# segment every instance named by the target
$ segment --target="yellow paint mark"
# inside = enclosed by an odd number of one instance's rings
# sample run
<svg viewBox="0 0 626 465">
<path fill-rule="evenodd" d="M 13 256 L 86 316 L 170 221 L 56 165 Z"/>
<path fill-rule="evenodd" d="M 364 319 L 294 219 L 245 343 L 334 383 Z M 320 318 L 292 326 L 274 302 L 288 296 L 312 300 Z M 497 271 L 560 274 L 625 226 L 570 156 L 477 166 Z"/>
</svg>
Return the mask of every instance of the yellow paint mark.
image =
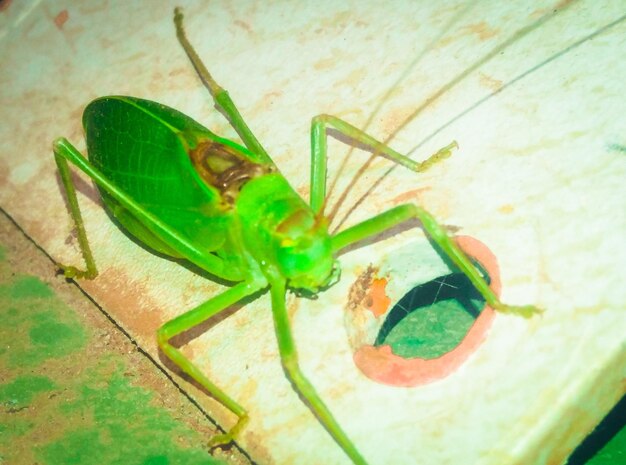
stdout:
<svg viewBox="0 0 626 465">
<path fill-rule="evenodd" d="M 514 207 L 512 205 L 508 204 L 504 204 L 498 208 L 498 211 L 505 214 L 509 214 L 513 212 L 514 211 Z"/>
<path fill-rule="evenodd" d="M 482 86 L 486 87 L 495 92 L 501 89 L 503 85 L 503 81 L 494 78 L 483 73 L 479 73 L 479 79 Z"/>
<path fill-rule="evenodd" d="M 480 40 L 483 41 L 495 36 L 498 34 L 498 30 L 493 28 L 489 26 L 486 22 L 483 21 L 481 22 L 469 25 L 464 29 L 473 34 L 477 35 Z"/>
<path fill-rule="evenodd" d="M 248 32 L 248 33 L 252 33 L 253 32 L 251 26 L 247 23 L 243 21 L 239 20 L 235 20 L 234 23 L 235 25 Z"/>
<path fill-rule="evenodd" d="M 324 70 L 332 68 L 336 64 L 336 60 L 334 56 L 329 58 L 321 59 L 315 62 L 313 66 L 316 71 Z"/>
<path fill-rule="evenodd" d="M 418 188 L 410 190 L 400 194 L 392 199 L 391 202 L 395 205 L 413 201 L 417 198 L 419 200 L 421 193 L 431 190 L 431 187 L 421 187 L 423 188 Z"/>
</svg>

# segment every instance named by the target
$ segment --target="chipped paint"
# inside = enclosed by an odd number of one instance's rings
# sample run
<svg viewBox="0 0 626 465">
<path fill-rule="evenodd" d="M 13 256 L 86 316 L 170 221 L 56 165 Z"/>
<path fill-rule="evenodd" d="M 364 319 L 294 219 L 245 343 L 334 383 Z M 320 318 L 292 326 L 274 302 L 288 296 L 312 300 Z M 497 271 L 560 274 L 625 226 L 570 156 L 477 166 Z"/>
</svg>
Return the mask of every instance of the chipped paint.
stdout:
<svg viewBox="0 0 626 465">
<path fill-rule="evenodd" d="M 443 355 L 434 359 L 426 359 L 418 357 L 408 359 L 394 354 L 390 346 L 386 345 L 376 347 L 367 344 L 362 346 L 355 352 L 354 357 L 355 364 L 361 369 L 366 376 L 378 382 L 394 386 L 410 387 L 432 382 L 447 376 L 459 368 L 480 345 L 484 340 L 494 318 L 494 311 L 489 306 L 485 306 L 462 340 L 454 349 Z M 469 256 L 474 258 L 485 267 L 491 279 L 490 287 L 498 296 L 501 288 L 501 283 L 496 259 L 486 246 L 477 240 L 468 236 L 456 236 L 455 241 Z M 371 292 L 376 280 L 373 280 L 367 292 Z"/>
</svg>

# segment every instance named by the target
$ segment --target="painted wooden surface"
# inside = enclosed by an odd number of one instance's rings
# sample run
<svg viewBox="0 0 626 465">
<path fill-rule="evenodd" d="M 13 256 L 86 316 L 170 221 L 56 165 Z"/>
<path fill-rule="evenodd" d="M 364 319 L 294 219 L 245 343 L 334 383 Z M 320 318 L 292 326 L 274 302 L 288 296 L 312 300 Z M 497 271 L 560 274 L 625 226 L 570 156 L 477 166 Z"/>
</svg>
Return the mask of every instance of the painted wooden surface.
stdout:
<svg viewBox="0 0 626 465">
<path fill-rule="evenodd" d="M 417 112 L 390 145 L 419 159 L 456 139 L 461 147 L 452 157 L 421 176 L 395 169 L 349 219 L 349 224 L 393 206 L 396 198 L 418 202 L 454 231 L 480 239 L 498 259 L 504 300 L 518 304 L 535 303 L 547 311 L 532 320 L 497 315 L 485 342 L 459 370 L 437 383 L 407 390 L 376 384 L 361 374 L 353 362 L 344 316 L 349 287 L 361 270 L 405 243 L 425 244 L 423 233 L 417 227 L 344 255 L 343 281 L 315 300 L 288 300 L 303 368 L 370 464 L 396 463 L 452 464 L 559 463 L 623 394 L 626 365 L 626 288 L 623 284 L 626 220 L 624 92 L 625 2 L 580 0 L 569 2 L 416 2 L 318 2 L 307 5 L 278 2 L 179 2 L 186 10 L 188 34 L 218 82 L 228 89 L 251 127 L 287 177 L 304 196 L 308 194 L 309 126 L 312 115 L 329 112 L 362 128 L 384 97 L 383 106 L 366 129 L 381 140 L 390 134 L 411 114 Z M 215 110 L 176 41 L 171 18 L 174 2 L 105 2 L 92 5 L 61 1 L 3 2 L 0 14 L 0 204 L 51 255 L 63 263 L 80 263 L 51 153 L 51 140 L 62 135 L 84 149 L 80 119 L 83 107 L 93 98 L 109 94 L 125 94 L 159 101 L 185 112 L 221 135 L 236 136 Z M 251 412 L 251 421 L 239 442 L 263 464 L 347 463 L 347 459 L 291 389 L 278 360 L 267 296 L 263 296 L 199 335 L 185 349 L 192 359 Z M 148 352 L 158 358 L 154 333 L 158 325 L 220 292 L 224 288 L 136 246 L 109 221 L 90 182 L 79 183 L 81 206 L 102 275 L 80 285 Z M 234 417 L 183 381 L 185 387 L 225 428 L 233 424 Z M 379 162 L 352 195 L 355 200 L 389 165 Z M 333 142 L 331 172 L 347 149 Z M 412 259 L 417 264 L 438 258 L 422 251 Z M 348 166 L 354 172 L 365 155 L 355 154 Z"/>
</svg>

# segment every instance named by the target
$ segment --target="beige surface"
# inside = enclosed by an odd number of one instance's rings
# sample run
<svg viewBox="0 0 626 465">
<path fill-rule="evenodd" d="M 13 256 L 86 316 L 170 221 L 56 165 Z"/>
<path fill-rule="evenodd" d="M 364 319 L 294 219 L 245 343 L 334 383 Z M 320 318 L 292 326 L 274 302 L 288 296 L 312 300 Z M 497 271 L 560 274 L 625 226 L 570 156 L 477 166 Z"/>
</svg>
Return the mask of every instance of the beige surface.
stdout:
<svg viewBox="0 0 626 465">
<path fill-rule="evenodd" d="M 304 194 L 308 193 L 309 126 L 312 115 L 329 112 L 362 127 L 389 87 L 407 73 L 368 130 L 383 139 L 412 112 L 436 95 L 391 144 L 405 154 L 418 144 L 417 159 L 456 139 L 461 147 L 452 158 L 422 176 L 395 170 L 349 221 L 381 212 L 402 194 L 418 201 L 444 223 L 482 240 L 498 257 L 505 301 L 541 305 L 547 313 L 531 320 L 498 315 L 485 343 L 456 374 L 422 388 L 398 389 L 371 383 L 353 365 L 343 314 L 348 289 L 361 269 L 404 243 L 426 241 L 418 228 L 345 255 L 342 282 L 313 301 L 290 299 L 294 328 L 304 369 L 365 457 L 373 464 L 458 464 L 559 463 L 624 392 L 626 371 L 626 288 L 624 278 L 626 217 L 624 97 L 626 10 L 623 0 L 578 2 L 482 2 L 478 5 L 460 2 L 328 2 L 307 6 L 291 2 L 179 2 L 187 11 L 189 36 L 219 83 L 228 89 L 250 125 L 290 181 Z M 108 2 L 79 7 L 83 2 L 9 2 L 0 13 L 0 204 L 49 253 L 64 263 L 80 262 L 49 146 L 54 137 L 63 135 L 84 149 L 80 117 L 86 103 L 99 95 L 126 94 L 156 100 L 181 110 L 224 136 L 234 134 L 214 108 L 174 38 L 170 2 Z M 267 295 L 263 296 L 191 342 L 188 353 L 211 377 L 250 410 L 251 422 L 239 441 L 262 464 L 345 464 L 347 459 L 292 391 L 278 362 Z M 218 293 L 221 287 L 134 245 L 105 216 L 90 182 L 79 186 L 88 231 L 101 272 L 98 280 L 80 283 L 149 353 L 156 354 L 154 331 L 164 321 Z M 202 405 L 228 427 L 233 417 L 190 387 Z M 378 164 L 358 190 L 363 191 L 388 165 Z M 345 154 L 345 147 L 332 143 L 332 154 Z M 431 260 L 420 252 L 414 261 Z"/>
</svg>

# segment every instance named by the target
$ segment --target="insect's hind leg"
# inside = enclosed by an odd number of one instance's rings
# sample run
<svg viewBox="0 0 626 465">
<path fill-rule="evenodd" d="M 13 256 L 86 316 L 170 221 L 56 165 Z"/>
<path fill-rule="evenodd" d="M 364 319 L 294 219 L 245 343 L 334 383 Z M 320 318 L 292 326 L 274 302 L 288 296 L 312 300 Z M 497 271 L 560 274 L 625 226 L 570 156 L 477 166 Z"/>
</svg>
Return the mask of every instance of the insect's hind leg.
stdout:
<svg viewBox="0 0 626 465">
<path fill-rule="evenodd" d="M 64 145 L 57 144 L 56 141 L 53 145 L 53 150 L 55 159 L 65 191 L 71 215 L 74 221 L 81 253 L 86 265 L 86 270 L 81 270 L 76 267 L 59 264 L 57 264 L 63 272 L 65 277 L 70 278 L 79 278 L 94 279 L 98 274 L 97 269 L 85 230 L 84 223 L 77 198 L 76 191 L 69 167 L 68 160 L 72 156 Z"/>
<path fill-rule="evenodd" d="M 159 347 L 164 354 L 184 372 L 206 389 L 210 395 L 236 415 L 238 419 L 235 425 L 227 433 L 213 437 L 208 443 L 211 448 L 231 442 L 246 424 L 248 420 L 248 416 L 246 410 L 211 381 L 178 349 L 171 344 L 170 340 L 174 337 L 189 330 L 214 316 L 244 298 L 264 287 L 267 283 L 247 282 L 242 282 L 214 297 L 195 308 L 162 325 L 157 332 L 157 339 Z"/>
<path fill-rule="evenodd" d="M 375 235 L 407 220 L 414 218 L 419 219 L 424 229 L 431 238 L 450 259 L 468 278 L 493 309 L 499 312 L 517 314 L 526 318 L 543 311 L 533 305 L 515 306 L 502 303 L 489 286 L 482 275 L 469 258 L 449 236 L 441 225 L 425 210 L 414 204 L 405 204 L 393 208 L 344 230 L 331 238 L 333 251 L 337 252 L 349 245 Z"/>
<path fill-rule="evenodd" d="M 311 163 L 310 204 L 313 211 L 317 212 L 323 207 L 326 194 L 327 152 L 327 128 L 330 126 L 341 134 L 353 140 L 370 148 L 374 154 L 387 158 L 415 172 L 423 172 L 435 164 L 451 155 L 453 149 L 458 147 L 456 140 L 442 148 L 422 162 L 415 161 L 395 151 L 385 144 L 375 139 L 361 130 L 341 119 L 330 115 L 323 114 L 313 117 L 311 128 Z"/>
<path fill-rule="evenodd" d="M 158 239 L 175 248 L 178 253 L 192 263 L 216 276 L 232 281 L 241 281 L 241 275 L 239 270 L 233 268 L 224 260 L 197 247 L 184 236 L 150 212 L 121 189 L 94 166 L 68 141 L 64 138 L 58 138 L 53 143 L 53 148 L 66 188 L 71 182 L 68 161 L 87 175 L 101 188 L 105 191 L 147 227 Z M 86 244 L 86 236 L 83 231 L 83 239 Z M 73 210 L 77 210 L 77 203 Z M 69 189 L 74 189 L 72 184 Z M 75 198 L 75 190 L 72 191 Z M 93 257 L 89 260 L 93 263 Z"/>
</svg>

